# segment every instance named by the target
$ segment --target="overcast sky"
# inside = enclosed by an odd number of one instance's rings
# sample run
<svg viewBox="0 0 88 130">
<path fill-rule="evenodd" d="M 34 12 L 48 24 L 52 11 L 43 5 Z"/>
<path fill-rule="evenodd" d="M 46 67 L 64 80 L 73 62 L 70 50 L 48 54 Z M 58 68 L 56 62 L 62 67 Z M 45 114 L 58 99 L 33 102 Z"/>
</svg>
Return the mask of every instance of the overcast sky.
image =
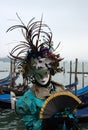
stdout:
<svg viewBox="0 0 88 130">
<path fill-rule="evenodd" d="M 88 60 L 88 0 L 0 0 L 0 57 L 8 56 L 11 49 L 12 48 L 14 47 L 15 43 L 11 44 L 11 42 L 16 40 L 17 41 L 21 40 L 21 35 L 22 37 L 21 31 L 20 34 L 15 30 L 11 32 L 6 33 L 6 30 L 11 26 L 20 23 L 16 15 L 16 11 L 20 17 L 25 24 L 27 25 L 27 24 L 31 18 L 35 17 L 36 20 L 40 20 L 41 18 L 42 13 L 43 15 L 43 19 L 44 23 L 48 24 L 48 25 L 51 29 L 53 34 L 53 38 L 54 46 L 58 46 L 57 45 L 61 40 L 61 44 L 59 49 L 61 56 L 65 58 L 66 60 L 69 59 L 74 59 L 76 58 L 81 59 L 85 60 L 84 59 Z"/>
</svg>

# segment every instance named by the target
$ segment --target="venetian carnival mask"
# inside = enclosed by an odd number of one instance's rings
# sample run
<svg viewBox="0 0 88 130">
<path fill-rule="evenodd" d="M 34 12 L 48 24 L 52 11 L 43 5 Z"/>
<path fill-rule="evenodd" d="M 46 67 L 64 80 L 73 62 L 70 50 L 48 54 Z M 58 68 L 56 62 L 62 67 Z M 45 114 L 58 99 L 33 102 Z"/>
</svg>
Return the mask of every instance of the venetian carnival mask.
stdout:
<svg viewBox="0 0 88 130">
<path fill-rule="evenodd" d="M 47 25 L 43 23 L 42 19 L 42 17 L 40 21 L 31 22 L 35 19 L 34 18 L 30 20 L 27 26 L 25 26 L 25 25 L 19 17 L 18 15 L 17 15 L 22 24 L 20 25 L 15 25 L 9 28 L 6 32 L 11 31 L 16 28 L 21 28 L 23 36 L 24 36 L 25 40 L 20 42 L 17 46 L 14 47 L 10 53 L 10 58 L 14 59 L 17 64 L 22 67 L 23 74 L 23 78 L 28 78 L 29 80 L 31 79 L 35 80 L 40 84 L 45 85 L 49 82 L 51 75 L 53 75 L 59 71 L 60 70 L 59 66 L 59 62 L 64 58 L 60 58 L 59 52 L 58 54 L 55 54 L 56 49 L 58 48 L 60 43 L 59 43 L 55 49 L 53 47 L 52 37 L 52 33 L 50 29 Z"/>
<path fill-rule="evenodd" d="M 36 72 L 34 76 L 35 80 L 41 85 L 45 85 L 49 82 L 50 78 L 50 74 L 51 76 L 50 71 L 48 68 L 49 64 L 50 66 L 51 60 L 47 59 L 48 58 L 44 58 L 38 57 L 40 58 L 35 58 L 34 60 L 34 64 L 32 64 L 33 68 L 37 71 Z"/>
</svg>

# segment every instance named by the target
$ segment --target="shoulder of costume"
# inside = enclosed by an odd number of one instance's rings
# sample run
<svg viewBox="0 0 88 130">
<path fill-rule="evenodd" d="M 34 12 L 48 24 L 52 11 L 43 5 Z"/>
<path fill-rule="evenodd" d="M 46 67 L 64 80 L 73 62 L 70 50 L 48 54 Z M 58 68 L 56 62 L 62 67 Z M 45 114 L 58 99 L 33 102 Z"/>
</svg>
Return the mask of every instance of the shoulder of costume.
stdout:
<svg viewBox="0 0 88 130">
<path fill-rule="evenodd" d="M 57 87 L 62 87 L 63 89 L 64 85 L 52 80 L 51 79 L 51 83 Z"/>
</svg>

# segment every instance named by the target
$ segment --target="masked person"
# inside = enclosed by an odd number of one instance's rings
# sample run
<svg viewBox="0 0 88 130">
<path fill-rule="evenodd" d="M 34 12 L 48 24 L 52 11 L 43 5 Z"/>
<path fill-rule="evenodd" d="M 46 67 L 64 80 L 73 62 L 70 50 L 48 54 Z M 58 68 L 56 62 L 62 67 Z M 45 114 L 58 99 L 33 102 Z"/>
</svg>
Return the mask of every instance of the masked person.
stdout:
<svg viewBox="0 0 88 130">
<path fill-rule="evenodd" d="M 16 25 L 9 28 L 8 31 L 11 31 L 16 28 L 21 28 L 25 41 L 21 41 L 21 43 L 12 49 L 11 53 L 10 54 L 11 58 L 18 62 L 18 66 L 22 67 L 23 74 L 23 78 L 28 80 L 32 82 L 33 86 L 30 88 L 17 100 L 16 105 L 16 112 L 20 115 L 24 122 L 28 130 L 41 130 L 42 128 L 42 120 L 39 119 L 39 116 L 40 110 L 46 99 L 53 93 L 64 90 L 64 86 L 60 84 L 53 81 L 52 80 L 52 75 L 54 75 L 58 72 L 60 71 L 59 63 L 62 59 L 59 54 L 55 54 L 54 52 L 55 52 L 59 45 L 58 45 L 56 49 L 53 48 L 52 35 L 52 33 L 50 29 L 47 25 L 42 22 L 42 20 L 33 22 L 34 19 L 30 20 L 26 28 L 22 21 L 22 25 Z"/>
</svg>

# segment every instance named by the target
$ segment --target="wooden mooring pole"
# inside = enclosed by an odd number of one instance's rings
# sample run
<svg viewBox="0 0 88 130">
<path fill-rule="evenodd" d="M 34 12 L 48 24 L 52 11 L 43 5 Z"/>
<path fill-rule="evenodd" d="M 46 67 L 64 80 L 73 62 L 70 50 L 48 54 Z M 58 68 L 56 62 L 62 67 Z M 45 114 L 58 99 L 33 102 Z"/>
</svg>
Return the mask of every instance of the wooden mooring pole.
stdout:
<svg viewBox="0 0 88 130">
<path fill-rule="evenodd" d="M 82 87 L 84 87 L 84 63 L 82 61 Z"/>
<path fill-rule="evenodd" d="M 75 81 L 76 83 L 78 79 L 77 78 L 77 71 L 78 59 L 76 57 L 75 66 Z M 75 85 L 75 95 L 77 95 L 77 85 Z"/>
<path fill-rule="evenodd" d="M 70 61 L 70 83 L 71 85 L 72 73 L 72 61 Z"/>
<path fill-rule="evenodd" d="M 63 70 L 64 68 L 63 73 L 64 75 L 65 73 L 65 62 L 63 62 Z"/>
<path fill-rule="evenodd" d="M 12 87 L 12 61 L 11 59 L 10 66 L 10 87 Z"/>
</svg>

